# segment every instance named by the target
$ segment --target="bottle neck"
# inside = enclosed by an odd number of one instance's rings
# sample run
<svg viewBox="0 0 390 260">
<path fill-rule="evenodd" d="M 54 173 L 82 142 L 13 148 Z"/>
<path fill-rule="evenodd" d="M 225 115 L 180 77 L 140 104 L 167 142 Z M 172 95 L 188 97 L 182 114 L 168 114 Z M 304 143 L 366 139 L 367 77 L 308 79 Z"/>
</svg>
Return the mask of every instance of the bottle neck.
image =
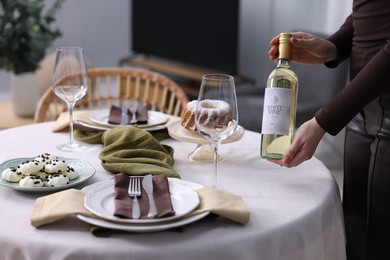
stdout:
<svg viewBox="0 0 390 260">
<path fill-rule="evenodd" d="M 288 59 L 282 58 L 278 58 L 277 67 L 281 67 L 290 68 L 290 60 Z"/>
</svg>

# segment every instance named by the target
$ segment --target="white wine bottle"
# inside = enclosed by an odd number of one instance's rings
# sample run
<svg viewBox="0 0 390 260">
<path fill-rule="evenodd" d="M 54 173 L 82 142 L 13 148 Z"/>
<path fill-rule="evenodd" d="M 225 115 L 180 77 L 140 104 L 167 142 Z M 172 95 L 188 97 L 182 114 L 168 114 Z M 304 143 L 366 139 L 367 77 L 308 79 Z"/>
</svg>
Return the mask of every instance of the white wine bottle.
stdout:
<svg viewBox="0 0 390 260">
<path fill-rule="evenodd" d="M 266 158 L 281 159 L 289 147 L 292 141 L 294 132 L 296 117 L 296 109 L 298 85 L 298 78 L 290 66 L 290 34 L 286 33 L 281 33 L 279 39 L 279 54 L 276 68 L 269 74 L 267 81 L 264 98 L 261 138 L 261 149 L 260 154 L 262 158 Z"/>
</svg>

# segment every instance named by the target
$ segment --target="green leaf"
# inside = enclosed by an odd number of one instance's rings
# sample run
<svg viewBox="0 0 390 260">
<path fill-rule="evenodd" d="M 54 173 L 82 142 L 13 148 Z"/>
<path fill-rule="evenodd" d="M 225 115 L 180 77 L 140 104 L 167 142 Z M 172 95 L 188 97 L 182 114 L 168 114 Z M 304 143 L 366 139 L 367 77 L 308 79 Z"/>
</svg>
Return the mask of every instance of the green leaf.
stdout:
<svg viewBox="0 0 390 260">
<path fill-rule="evenodd" d="M 44 58 L 46 50 L 53 42 L 57 38 L 62 36 L 61 30 L 51 27 L 55 20 L 55 15 L 65 0 L 56 0 L 46 13 L 43 13 L 45 6 L 45 0 L 0 0 L 0 68 L 8 71 L 12 71 L 16 74 L 35 71 L 38 67 L 40 61 Z"/>
</svg>

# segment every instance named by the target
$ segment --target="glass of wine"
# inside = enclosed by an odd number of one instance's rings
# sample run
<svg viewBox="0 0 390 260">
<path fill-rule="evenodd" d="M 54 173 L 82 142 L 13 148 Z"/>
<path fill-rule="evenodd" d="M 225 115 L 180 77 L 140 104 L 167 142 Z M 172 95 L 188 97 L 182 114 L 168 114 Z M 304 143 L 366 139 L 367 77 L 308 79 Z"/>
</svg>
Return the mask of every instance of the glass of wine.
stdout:
<svg viewBox="0 0 390 260">
<path fill-rule="evenodd" d="M 60 150 L 72 152 L 81 151 L 88 149 L 86 145 L 75 142 L 73 135 L 73 112 L 76 102 L 86 95 L 88 86 L 87 71 L 83 49 L 80 47 L 61 47 L 56 49 L 56 58 L 53 70 L 52 87 L 53 92 L 66 103 L 69 113 L 69 125 L 70 139 L 69 143 L 63 144 L 57 146 Z"/>
<path fill-rule="evenodd" d="M 202 77 L 201 85 L 198 98 L 198 102 L 195 115 L 196 130 L 211 142 L 213 153 L 213 164 L 212 187 L 217 189 L 217 176 L 218 148 L 222 141 L 233 134 L 238 124 L 238 113 L 234 79 L 233 76 L 221 74 L 209 74 Z"/>
</svg>

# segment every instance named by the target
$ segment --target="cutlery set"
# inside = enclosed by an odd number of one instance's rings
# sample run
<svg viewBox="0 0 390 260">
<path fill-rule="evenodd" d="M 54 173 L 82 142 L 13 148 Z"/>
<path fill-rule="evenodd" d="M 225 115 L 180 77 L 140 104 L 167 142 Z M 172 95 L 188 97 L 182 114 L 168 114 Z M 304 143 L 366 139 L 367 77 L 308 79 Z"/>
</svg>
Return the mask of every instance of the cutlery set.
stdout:
<svg viewBox="0 0 390 260">
<path fill-rule="evenodd" d="M 147 106 L 142 104 L 142 102 L 137 102 L 138 104 L 137 106 L 134 101 L 130 101 L 129 107 L 128 108 L 125 104 L 122 100 L 120 107 L 113 105 L 112 104 L 109 113 L 108 122 L 112 124 L 124 125 L 133 124 L 147 124 L 148 122 L 148 111 Z"/>
<path fill-rule="evenodd" d="M 134 178 L 130 178 L 128 193 L 131 198 L 133 198 L 132 217 L 134 219 L 139 219 L 141 214 L 140 213 L 140 208 L 139 204 L 138 199 L 141 195 L 141 178 L 135 177 Z M 153 184 L 152 175 L 147 175 L 143 177 L 142 181 L 142 185 L 148 195 L 149 199 L 149 209 L 147 217 L 149 218 L 153 218 L 157 215 L 157 211 L 154 200 L 153 193 Z"/>
</svg>

